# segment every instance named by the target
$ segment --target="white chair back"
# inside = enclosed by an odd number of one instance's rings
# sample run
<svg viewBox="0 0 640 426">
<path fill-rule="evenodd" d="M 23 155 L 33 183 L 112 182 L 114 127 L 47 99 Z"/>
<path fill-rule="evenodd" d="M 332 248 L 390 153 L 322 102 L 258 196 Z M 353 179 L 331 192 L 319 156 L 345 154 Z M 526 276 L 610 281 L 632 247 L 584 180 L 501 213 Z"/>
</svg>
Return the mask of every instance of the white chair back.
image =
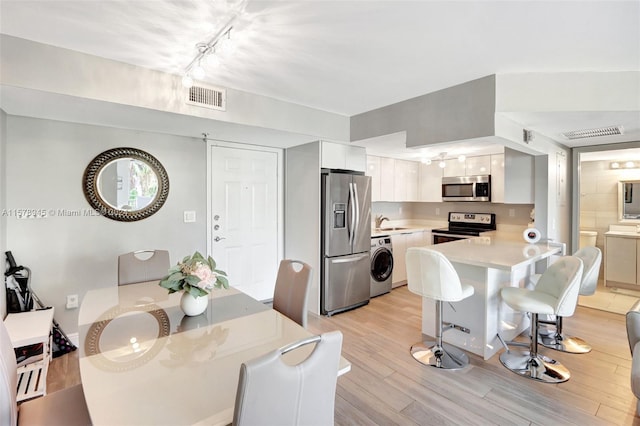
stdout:
<svg viewBox="0 0 640 426">
<path fill-rule="evenodd" d="M 535 288 L 534 293 L 542 293 L 552 297 L 543 300 L 553 306 L 554 314 L 559 316 L 566 317 L 573 315 L 576 306 L 582 278 L 583 268 L 583 264 L 580 258 L 573 256 L 564 256 L 552 264 L 541 276 Z"/>
<path fill-rule="evenodd" d="M 437 300 L 448 301 L 459 301 L 464 298 L 462 285 L 458 275 L 450 261 L 442 253 L 423 247 L 412 247 L 407 250 L 406 256 L 407 278 L 408 287 L 410 291 L 421 296 Z"/>
<path fill-rule="evenodd" d="M 594 246 L 587 246 L 578 250 L 574 255 L 582 260 L 584 269 L 579 294 L 584 296 L 593 295 L 596 291 L 602 258 L 602 253 L 600 249 Z"/>
<path fill-rule="evenodd" d="M 15 354 L 8 332 L 3 322 L 0 319 L 0 415 L 0 425 L 16 425 L 17 421 L 17 401 L 16 397 L 17 387 L 17 366 Z"/>
<path fill-rule="evenodd" d="M 307 304 L 309 289 L 311 284 L 312 272 L 312 267 L 301 261 L 285 259 L 280 262 L 274 293 L 273 304 L 274 309 L 306 328 L 307 322 Z"/>
<path fill-rule="evenodd" d="M 342 332 L 334 331 L 300 341 L 281 349 L 274 351 L 242 364 L 240 371 L 235 406 L 233 425 L 237 426 L 266 424 L 279 425 L 311 425 L 325 426 L 334 424 L 334 408 L 335 394 L 342 342 Z M 282 354 L 313 342 L 317 343 L 311 354 L 300 364 L 291 367 L 282 361 Z"/>
<path fill-rule="evenodd" d="M 118 256 L 118 285 L 124 285 L 149 281 L 159 280 L 167 274 L 170 264 L 169 252 L 166 250 L 143 250 L 124 254 Z M 137 256 L 144 253 L 151 253 L 150 258 L 144 259 Z"/>
</svg>

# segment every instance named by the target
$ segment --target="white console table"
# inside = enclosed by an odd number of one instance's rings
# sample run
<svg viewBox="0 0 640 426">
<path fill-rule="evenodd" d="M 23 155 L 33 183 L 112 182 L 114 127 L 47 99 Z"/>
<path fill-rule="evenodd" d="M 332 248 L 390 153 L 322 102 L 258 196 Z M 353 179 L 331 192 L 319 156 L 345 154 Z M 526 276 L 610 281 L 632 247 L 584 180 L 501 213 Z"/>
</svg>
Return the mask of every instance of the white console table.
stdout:
<svg viewBox="0 0 640 426">
<path fill-rule="evenodd" d="M 46 382 L 48 367 L 51 357 L 52 340 L 53 308 L 49 308 L 40 310 L 8 314 L 4 321 L 5 325 L 14 348 L 18 348 L 35 344 L 43 343 L 42 357 L 18 367 L 18 379 L 17 400 L 21 401 L 46 394 Z"/>
</svg>

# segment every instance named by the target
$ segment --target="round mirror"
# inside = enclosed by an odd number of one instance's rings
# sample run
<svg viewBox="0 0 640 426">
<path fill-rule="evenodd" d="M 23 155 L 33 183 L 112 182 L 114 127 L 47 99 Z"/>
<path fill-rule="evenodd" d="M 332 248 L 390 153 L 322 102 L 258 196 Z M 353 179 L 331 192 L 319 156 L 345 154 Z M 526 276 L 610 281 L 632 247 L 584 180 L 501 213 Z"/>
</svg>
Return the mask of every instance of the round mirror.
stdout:
<svg viewBox="0 0 640 426">
<path fill-rule="evenodd" d="M 83 181 L 83 188 L 86 199 L 94 209 L 104 216 L 114 220 L 123 221 L 137 221 L 150 216 L 160 209 L 166 200 L 169 189 L 169 182 L 167 174 L 164 168 L 156 158 L 146 152 L 133 148 L 116 148 L 101 153 L 90 162 L 85 171 Z"/>
</svg>

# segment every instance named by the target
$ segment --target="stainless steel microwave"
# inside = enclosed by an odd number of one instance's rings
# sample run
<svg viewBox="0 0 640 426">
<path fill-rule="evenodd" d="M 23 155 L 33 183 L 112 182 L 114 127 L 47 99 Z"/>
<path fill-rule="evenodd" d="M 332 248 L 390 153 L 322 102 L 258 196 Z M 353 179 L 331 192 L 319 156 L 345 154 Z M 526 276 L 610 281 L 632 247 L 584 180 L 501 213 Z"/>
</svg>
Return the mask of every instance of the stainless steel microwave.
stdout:
<svg viewBox="0 0 640 426">
<path fill-rule="evenodd" d="M 486 202 L 491 200 L 491 179 L 490 175 L 478 175 L 474 176 L 442 177 L 442 201 L 484 201 Z"/>
</svg>

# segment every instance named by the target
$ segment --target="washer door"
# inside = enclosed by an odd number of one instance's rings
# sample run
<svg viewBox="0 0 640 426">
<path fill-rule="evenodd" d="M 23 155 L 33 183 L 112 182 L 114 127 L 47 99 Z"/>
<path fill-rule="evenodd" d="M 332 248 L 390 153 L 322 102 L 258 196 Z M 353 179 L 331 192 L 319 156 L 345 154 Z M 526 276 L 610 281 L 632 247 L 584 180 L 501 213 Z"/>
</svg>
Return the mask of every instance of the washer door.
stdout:
<svg viewBox="0 0 640 426">
<path fill-rule="evenodd" d="M 392 253 L 389 249 L 385 248 L 381 248 L 375 251 L 371 259 L 371 276 L 375 281 L 379 282 L 383 282 L 387 280 L 391 275 L 393 270 L 393 258 Z"/>
</svg>

